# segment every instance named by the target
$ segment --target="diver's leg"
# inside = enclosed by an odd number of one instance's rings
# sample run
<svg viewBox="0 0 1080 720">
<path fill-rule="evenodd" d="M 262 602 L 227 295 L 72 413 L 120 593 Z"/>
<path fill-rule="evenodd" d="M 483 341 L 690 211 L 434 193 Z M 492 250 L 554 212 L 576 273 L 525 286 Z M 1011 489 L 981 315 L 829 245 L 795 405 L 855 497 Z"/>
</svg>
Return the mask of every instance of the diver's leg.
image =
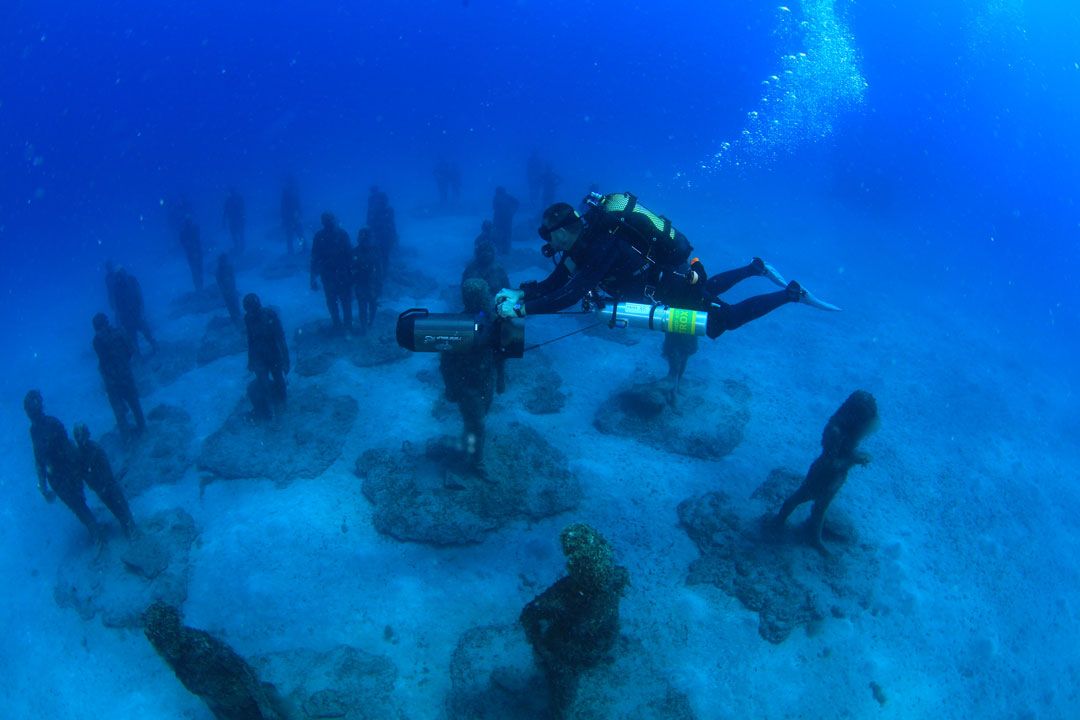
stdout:
<svg viewBox="0 0 1080 720">
<path fill-rule="evenodd" d="M 751 263 L 745 266 L 726 271 L 710 276 L 705 284 L 705 290 L 709 296 L 714 297 L 727 291 L 743 280 L 760 274 Z"/>
<path fill-rule="evenodd" d="M 751 297 L 734 304 L 729 304 L 719 301 L 713 304 L 708 311 L 707 330 L 706 334 L 711 338 L 716 338 L 725 331 L 737 329 L 748 322 L 759 318 L 788 303 L 796 301 L 790 292 L 785 290 Z"/>
</svg>

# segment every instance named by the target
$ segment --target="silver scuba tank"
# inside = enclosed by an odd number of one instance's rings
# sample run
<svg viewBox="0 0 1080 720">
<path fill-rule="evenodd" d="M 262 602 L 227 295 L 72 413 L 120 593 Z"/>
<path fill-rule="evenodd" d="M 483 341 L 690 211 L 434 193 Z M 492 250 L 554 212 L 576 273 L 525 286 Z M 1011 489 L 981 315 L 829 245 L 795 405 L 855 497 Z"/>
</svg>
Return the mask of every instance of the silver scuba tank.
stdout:
<svg viewBox="0 0 1080 720">
<path fill-rule="evenodd" d="M 619 302 L 610 307 L 610 323 L 611 327 L 653 330 L 667 333 L 705 336 L 708 318 L 707 312 L 702 311 L 668 307 L 661 305 L 625 302 Z"/>
</svg>

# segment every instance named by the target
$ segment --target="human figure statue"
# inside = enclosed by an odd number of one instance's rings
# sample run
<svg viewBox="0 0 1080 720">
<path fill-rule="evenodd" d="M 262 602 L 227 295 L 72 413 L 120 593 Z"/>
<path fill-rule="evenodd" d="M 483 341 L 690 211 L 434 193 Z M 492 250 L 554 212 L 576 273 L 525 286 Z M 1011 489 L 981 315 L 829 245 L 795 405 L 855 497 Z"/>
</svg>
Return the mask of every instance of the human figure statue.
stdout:
<svg viewBox="0 0 1080 720">
<path fill-rule="evenodd" d="M 484 280 L 493 293 L 500 288 L 506 287 L 509 282 L 508 275 L 503 267 L 496 261 L 496 246 L 491 242 L 478 237 L 474 249 L 474 256 L 462 273 L 462 283 L 471 278 L 476 278 Z"/>
<path fill-rule="evenodd" d="M 541 207 L 546 208 L 554 204 L 558 187 L 562 183 L 562 179 L 554 170 L 550 163 L 545 163 L 540 178 L 540 183 Z"/>
<path fill-rule="evenodd" d="M 255 376 L 253 381 L 248 385 L 247 392 L 253 407 L 251 418 L 257 422 L 267 421 L 284 411 L 287 395 L 285 378 L 291 366 L 284 330 L 277 313 L 271 308 L 264 307 L 256 294 L 250 293 L 243 298 L 248 348 L 248 368 Z"/>
<path fill-rule="evenodd" d="M 76 450 L 76 458 L 83 482 L 92 490 L 109 510 L 120 524 L 125 536 L 130 539 L 136 532 L 136 527 L 127 501 L 104 450 L 99 444 L 90 439 L 90 432 L 85 424 L 78 423 L 73 428 Z"/>
<path fill-rule="evenodd" d="M 383 271 L 381 254 L 373 242 L 369 228 L 361 228 L 357 235 L 357 246 L 353 249 L 351 278 L 357 302 L 357 317 L 361 333 L 365 333 L 374 323 L 383 286 Z"/>
<path fill-rule="evenodd" d="M 290 176 L 286 181 L 281 195 L 280 208 L 282 227 L 287 255 L 291 256 L 297 248 L 303 250 L 305 237 L 302 218 L 302 212 L 298 188 L 295 179 Z"/>
<path fill-rule="evenodd" d="M 537 661 L 547 677 L 556 717 L 561 717 L 573 700 L 581 671 L 604 662 L 614 648 L 619 632 L 619 603 L 630 579 L 626 568 L 615 564 L 614 553 L 605 538 L 590 526 L 579 523 L 565 527 L 560 537 L 562 549 L 567 559 L 567 574 L 525 606 L 519 618 Z"/>
<path fill-rule="evenodd" d="M 245 247 L 245 233 L 246 217 L 245 202 L 243 197 L 236 188 L 231 188 L 225 201 L 223 209 L 223 226 L 228 230 L 232 243 L 233 251 L 238 257 L 243 254 Z"/>
<path fill-rule="evenodd" d="M 662 348 L 662 356 L 668 361 L 668 374 L 663 383 L 665 394 L 670 405 L 674 407 L 677 403 L 677 397 L 689 357 L 696 353 L 698 349 L 698 338 L 693 335 L 670 333 L 665 333 Z"/>
<path fill-rule="evenodd" d="M 386 193 L 376 186 L 371 186 L 369 194 L 367 216 L 367 226 L 371 231 L 373 242 L 380 252 L 383 270 L 388 273 L 390 266 L 390 258 L 398 243 L 395 214 Z"/>
<path fill-rule="evenodd" d="M 45 414 L 42 394 L 37 390 L 30 390 L 24 398 L 24 410 L 31 423 L 30 432 L 38 481 L 38 489 L 47 502 L 52 503 L 58 496 L 86 528 L 93 542 L 99 544 L 103 541 L 103 535 L 92 512 L 87 505 L 75 450 L 62 423 L 57 418 Z"/>
<path fill-rule="evenodd" d="M 822 453 L 812 463 L 802 484 L 784 503 L 773 521 L 776 528 L 782 527 L 797 507 L 805 502 L 812 502 L 810 516 L 805 527 L 806 540 L 814 547 L 827 554 L 822 538 L 825 516 L 830 505 L 845 482 L 852 466 L 869 464 L 871 456 L 858 450 L 859 443 L 879 426 L 876 400 L 869 392 L 858 390 L 851 394 L 829 420 L 823 432 L 821 441 Z"/>
<path fill-rule="evenodd" d="M 493 200 L 493 212 L 492 229 L 493 239 L 497 250 L 501 253 L 505 254 L 509 252 L 511 248 L 513 218 L 520 204 L 517 198 L 510 195 L 503 186 L 497 186 Z"/>
<path fill-rule="evenodd" d="M 178 608 L 158 600 L 144 611 L 144 634 L 162 659 L 168 664 L 185 688 L 202 699 L 217 720 L 285 720 L 282 704 L 273 685 L 261 682 L 252 667 L 225 642 L 202 630 L 189 627 L 183 624 Z"/>
<path fill-rule="evenodd" d="M 184 251 L 190 270 L 195 290 L 201 290 L 204 284 L 203 279 L 204 268 L 203 263 L 203 251 L 200 234 L 200 229 L 189 213 L 184 220 L 180 232 L 180 243 Z"/>
<path fill-rule="evenodd" d="M 344 333 L 350 333 L 352 325 L 351 299 L 351 277 L 352 250 L 347 232 L 338 225 L 336 217 L 331 212 L 324 212 L 321 217 L 322 227 L 315 235 L 311 247 L 310 278 L 310 286 L 313 291 L 319 290 L 317 278 L 321 280 L 327 307 L 332 321 L 332 329 L 336 332 L 342 332 L 342 315 L 344 319 Z"/>
<path fill-rule="evenodd" d="M 485 433 L 485 418 L 491 406 L 496 389 L 498 366 L 496 355 L 497 337 L 490 322 L 487 326 L 492 336 L 470 348 L 440 353 L 440 372 L 444 382 L 446 399 L 457 404 L 463 420 L 463 432 L 461 446 L 466 460 L 482 477 Z M 491 290 L 482 279 L 467 279 L 462 285 L 462 298 L 465 312 L 474 316 L 483 313 L 490 318 L 492 306 Z"/>
<path fill-rule="evenodd" d="M 93 346 L 99 361 L 99 369 L 110 405 L 114 413 L 118 429 L 125 439 L 131 439 L 133 432 L 127 418 L 129 410 L 135 422 L 134 435 L 141 434 L 145 428 L 145 421 L 137 388 L 131 366 L 131 359 L 134 352 L 128 337 L 121 331 L 110 324 L 106 315 L 98 312 L 92 320 L 95 331 Z"/>
<path fill-rule="evenodd" d="M 480 232 L 474 239 L 474 249 L 482 243 L 489 243 L 494 245 L 493 225 L 491 220 L 482 221 Z"/>
<path fill-rule="evenodd" d="M 114 310 L 118 324 L 127 336 L 136 355 L 141 356 L 137 337 L 141 334 L 151 346 L 151 352 L 156 354 L 158 347 L 146 317 L 142 290 L 137 278 L 122 267 L 112 268 L 110 263 L 106 265 L 106 283 L 109 295 L 110 305 Z"/>
<path fill-rule="evenodd" d="M 238 325 L 242 323 L 242 317 L 236 283 L 235 270 L 227 254 L 223 253 L 219 255 L 215 276 L 216 282 L 231 320 Z"/>
<path fill-rule="evenodd" d="M 445 208 L 448 204 L 450 199 L 450 193 L 454 170 L 451 162 L 442 157 L 436 164 L 434 170 L 434 174 L 439 196 L 439 205 Z"/>
</svg>

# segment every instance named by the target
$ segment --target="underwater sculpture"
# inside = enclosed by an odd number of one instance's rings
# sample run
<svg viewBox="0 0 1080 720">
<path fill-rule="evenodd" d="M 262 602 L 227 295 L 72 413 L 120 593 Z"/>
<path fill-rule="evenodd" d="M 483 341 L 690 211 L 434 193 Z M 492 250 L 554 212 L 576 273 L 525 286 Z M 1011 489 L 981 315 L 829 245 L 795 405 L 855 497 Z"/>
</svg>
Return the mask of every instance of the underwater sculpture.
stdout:
<svg viewBox="0 0 1080 720">
<path fill-rule="evenodd" d="M 105 450 L 97 443 L 91 439 L 88 427 L 81 422 L 72 427 L 76 446 L 76 462 L 85 485 L 93 491 L 119 522 L 125 536 L 129 539 L 138 532 L 124 493 L 113 471 Z"/>
<path fill-rule="evenodd" d="M 481 342 L 456 352 L 445 352 L 440 354 L 440 371 L 445 387 L 445 397 L 458 406 L 463 422 L 462 450 L 465 461 L 483 475 L 483 452 L 485 437 L 485 418 L 489 411 L 498 385 L 497 380 L 501 366 L 497 357 L 493 336 L 490 342 Z M 492 294 L 487 283 L 483 279 L 474 278 L 463 281 L 461 291 L 465 313 L 474 316 L 491 311 Z"/>
<path fill-rule="evenodd" d="M 821 538 L 825 516 L 830 504 L 843 485 L 851 468 L 857 465 L 868 465 L 870 456 L 858 450 L 859 443 L 878 426 L 878 414 L 875 398 L 867 391 L 857 390 L 851 394 L 829 420 L 822 434 L 822 453 L 811 465 L 801 485 L 783 504 L 773 521 L 775 529 L 782 527 L 795 509 L 803 503 L 813 502 L 809 519 L 805 527 L 807 540 L 822 552 L 827 552 Z"/>
<path fill-rule="evenodd" d="M 356 246 L 351 250 L 350 267 L 350 276 L 357 304 L 357 316 L 360 335 L 365 333 L 374 323 L 384 282 L 384 270 L 381 259 L 381 255 L 373 243 L 371 232 L 367 227 L 358 230 Z"/>
<path fill-rule="evenodd" d="M 291 362 L 281 321 L 275 310 L 263 306 L 258 296 L 250 292 L 243 300 L 248 351 L 248 370 L 254 373 L 255 379 L 248 384 L 247 393 L 253 407 L 252 414 L 253 419 L 260 422 L 272 419 L 275 414 L 280 414 L 284 411 L 287 395 L 285 376 L 290 372 Z"/>
<path fill-rule="evenodd" d="M 553 706 L 557 709 L 568 707 L 573 700 L 580 672 L 604 661 L 612 650 L 619 635 L 619 601 L 630 580 L 626 568 L 615 564 L 613 552 L 605 538 L 588 525 L 578 523 L 566 527 L 559 537 L 566 560 L 568 574 L 527 604 L 519 618 L 537 660 L 547 676 Z"/>
<path fill-rule="evenodd" d="M 87 529 L 92 540 L 101 543 L 103 536 L 92 511 L 87 506 L 82 476 L 79 471 L 76 451 L 61 421 L 54 417 L 45 414 L 43 398 L 39 390 L 33 389 L 26 393 L 23 403 L 25 412 L 31 423 L 30 431 L 39 491 L 48 503 L 52 503 L 58 497 L 67 505 Z"/>
<path fill-rule="evenodd" d="M 92 345 L 99 361 L 99 370 L 109 403 L 114 413 L 118 430 L 125 438 L 130 439 L 141 434 L 146 426 L 134 375 L 132 371 L 131 362 L 134 351 L 130 338 L 121 330 L 110 325 L 108 318 L 104 313 L 97 313 L 92 319 L 95 335 Z M 132 428 L 127 419 L 129 409 L 136 425 Z"/>
<path fill-rule="evenodd" d="M 352 327 L 352 292 L 350 275 L 352 250 L 348 234 L 338 223 L 336 216 L 330 212 L 323 212 L 321 216 L 322 227 L 314 236 L 311 247 L 309 282 L 312 291 L 317 291 L 321 279 L 327 308 L 332 322 L 332 332 L 350 334 Z"/>
<path fill-rule="evenodd" d="M 203 700 L 218 720 L 281 720 L 284 716 L 277 707 L 278 701 L 274 687 L 260 682 L 251 666 L 225 643 L 206 632 L 183 625 L 179 611 L 171 605 L 158 601 L 148 607 L 145 614 L 145 635 L 158 653 L 169 665 L 184 686 Z"/>
</svg>

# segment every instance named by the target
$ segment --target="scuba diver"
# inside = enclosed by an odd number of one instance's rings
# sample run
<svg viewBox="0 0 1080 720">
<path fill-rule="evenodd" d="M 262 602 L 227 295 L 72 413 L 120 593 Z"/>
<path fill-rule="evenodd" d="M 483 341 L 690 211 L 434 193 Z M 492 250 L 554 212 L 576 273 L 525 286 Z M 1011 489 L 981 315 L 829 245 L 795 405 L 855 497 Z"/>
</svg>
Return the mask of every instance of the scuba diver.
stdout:
<svg viewBox="0 0 1080 720">
<path fill-rule="evenodd" d="M 670 221 L 640 206 L 635 196 L 627 192 L 602 195 L 593 192 L 586 200 L 588 210 L 583 216 L 567 203 L 555 203 L 546 209 L 538 233 L 546 242 L 543 253 L 555 260 L 556 268 L 545 280 L 524 283 L 520 289 L 501 289 L 496 296 L 496 314 L 508 318 L 559 312 L 585 299 L 587 308 L 607 298 L 706 313 L 705 334 L 713 340 L 727 330 L 733 330 L 788 303 L 797 302 L 825 310 L 840 310 L 808 293 L 798 282 L 787 283 L 772 266 L 756 256 L 750 264 L 709 277 L 699 259 L 691 257 L 692 248 L 686 236 L 673 227 Z M 756 276 L 765 277 L 784 289 L 776 292 L 755 296 L 734 304 L 724 303 L 718 296 L 743 280 Z"/>
</svg>

